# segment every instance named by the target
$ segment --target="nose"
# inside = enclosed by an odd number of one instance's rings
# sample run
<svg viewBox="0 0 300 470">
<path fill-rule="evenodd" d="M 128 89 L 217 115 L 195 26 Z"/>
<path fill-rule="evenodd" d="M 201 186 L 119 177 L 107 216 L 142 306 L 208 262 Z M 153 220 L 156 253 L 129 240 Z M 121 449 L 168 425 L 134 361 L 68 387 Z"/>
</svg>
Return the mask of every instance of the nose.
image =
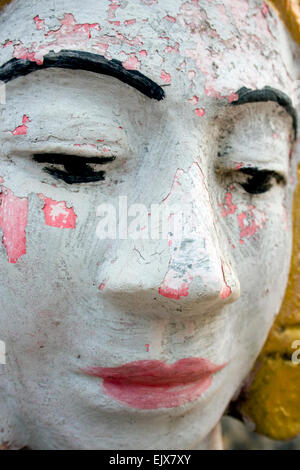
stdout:
<svg viewBox="0 0 300 470">
<path fill-rule="evenodd" d="M 116 253 L 115 261 L 106 271 L 106 282 L 102 294 L 111 301 L 120 303 L 130 312 L 138 310 L 148 314 L 170 311 L 183 312 L 190 315 L 216 307 L 221 307 L 236 300 L 240 294 L 239 281 L 230 263 L 222 249 L 216 227 L 217 222 L 203 173 L 198 163 L 194 162 L 188 171 L 177 170 L 170 193 L 163 201 L 164 213 L 168 220 L 168 227 L 166 239 L 152 240 L 123 240 Z"/>
</svg>

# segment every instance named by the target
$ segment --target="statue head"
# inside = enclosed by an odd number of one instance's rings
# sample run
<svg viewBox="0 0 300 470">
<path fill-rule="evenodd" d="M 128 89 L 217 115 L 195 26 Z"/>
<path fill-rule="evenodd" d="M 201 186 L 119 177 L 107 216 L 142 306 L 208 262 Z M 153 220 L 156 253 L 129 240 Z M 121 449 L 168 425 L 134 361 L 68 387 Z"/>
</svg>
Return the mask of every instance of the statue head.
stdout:
<svg viewBox="0 0 300 470">
<path fill-rule="evenodd" d="M 293 40 L 272 7 L 259 0 L 212 1 L 152 0 L 97 0 L 55 2 L 14 0 L 0 13 L 0 80 L 5 88 L 5 100 L 0 109 L 0 228 L 1 232 L 0 339 L 6 346 L 6 364 L 0 367 L 0 443 L 9 447 L 81 449 L 212 448 L 218 422 L 242 390 L 235 413 L 250 421 L 259 421 L 254 404 L 264 389 L 254 381 L 253 366 L 278 315 L 287 286 L 292 248 L 293 196 L 297 181 L 297 82 L 299 75 L 297 29 L 292 22 Z M 274 326 L 278 341 L 294 339 L 281 321 Z"/>
</svg>

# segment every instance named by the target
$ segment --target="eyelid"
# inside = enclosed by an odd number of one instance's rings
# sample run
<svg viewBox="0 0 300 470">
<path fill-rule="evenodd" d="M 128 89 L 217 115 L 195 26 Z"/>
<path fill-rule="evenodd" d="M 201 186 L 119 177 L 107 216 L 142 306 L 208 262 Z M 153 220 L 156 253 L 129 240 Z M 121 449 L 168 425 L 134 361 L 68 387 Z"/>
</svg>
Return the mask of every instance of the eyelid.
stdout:
<svg viewBox="0 0 300 470">
<path fill-rule="evenodd" d="M 74 142 L 61 142 L 41 141 L 27 142 L 21 141 L 18 143 L 14 142 L 9 144 L 6 152 L 7 156 L 31 157 L 34 155 L 42 154 L 63 155 L 86 158 L 103 157 L 113 157 L 123 158 L 128 155 L 127 146 L 114 143 L 104 141 L 96 145 L 94 144 L 74 144 Z"/>
<path fill-rule="evenodd" d="M 73 184 L 92 183 L 102 181 L 105 179 L 105 171 L 102 169 L 97 171 L 90 165 L 102 166 L 115 160 L 116 156 L 108 157 L 86 157 L 78 156 L 76 157 L 65 154 L 49 154 L 46 153 L 42 154 L 37 154 L 32 157 L 36 162 L 45 164 L 43 171 L 49 174 L 54 178 L 63 181 L 68 184 Z M 63 167 L 63 169 L 57 168 L 59 167 Z"/>
<path fill-rule="evenodd" d="M 252 105 L 259 103 L 274 103 L 279 106 L 283 110 L 291 117 L 292 121 L 292 125 L 294 133 L 294 142 L 297 138 L 297 133 L 298 115 L 296 110 L 293 106 L 292 99 L 282 91 L 268 86 L 266 86 L 260 90 L 247 89 L 246 87 L 241 88 L 237 93 L 239 98 L 231 103 L 231 106 L 244 106 L 248 104 Z"/>
<path fill-rule="evenodd" d="M 255 176 L 255 173 L 261 173 L 259 174 L 267 173 L 271 175 L 273 173 L 275 177 L 282 181 L 282 183 L 287 184 L 288 178 L 288 174 L 281 168 L 276 167 L 270 168 L 262 167 L 251 165 L 252 166 L 246 165 L 241 165 L 241 163 L 235 162 L 235 166 L 230 166 L 229 162 L 227 166 L 219 163 L 215 165 L 215 171 L 218 173 L 228 174 L 233 173 L 238 173 L 247 174 L 250 176 Z M 254 173 L 251 175 L 252 171 Z"/>
<path fill-rule="evenodd" d="M 74 155 L 63 154 L 57 153 L 43 153 L 39 154 L 34 154 L 33 157 L 34 160 L 40 163 L 50 163 L 58 165 L 63 165 L 71 162 Z M 83 163 L 90 164 L 99 164 L 104 165 L 114 161 L 116 158 L 116 156 L 105 156 L 89 157 L 81 155 L 74 156 Z"/>
<path fill-rule="evenodd" d="M 260 174 L 260 175 L 265 174 L 267 177 L 267 175 L 272 176 L 277 180 L 277 183 L 282 183 L 286 184 L 287 182 L 285 175 L 277 171 L 268 169 L 261 169 L 253 167 L 241 167 L 238 171 L 244 174 L 255 177 L 255 175 Z"/>
</svg>

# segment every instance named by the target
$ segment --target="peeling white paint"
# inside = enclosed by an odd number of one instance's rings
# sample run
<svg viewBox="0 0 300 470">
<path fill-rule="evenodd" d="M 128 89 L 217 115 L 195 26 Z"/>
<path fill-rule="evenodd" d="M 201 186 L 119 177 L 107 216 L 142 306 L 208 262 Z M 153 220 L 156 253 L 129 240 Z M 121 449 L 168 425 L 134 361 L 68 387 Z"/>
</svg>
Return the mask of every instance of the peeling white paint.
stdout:
<svg viewBox="0 0 300 470">
<path fill-rule="evenodd" d="M 9 83 L 6 88 L 6 106 L 0 108 L 0 189 L 7 188 L 17 197 L 28 200 L 28 217 L 26 229 L 26 253 L 13 264 L 8 261 L 5 245 L 1 243 L 0 334 L 9 351 L 4 373 L 0 375 L 0 400 L 1 442 L 8 442 L 13 449 L 27 445 L 34 449 L 154 449 L 211 448 L 216 445 L 215 428 L 230 400 L 250 370 L 279 309 L 287 281 L 291 243 L 291 207 L 297 157 L 290 158 L 291 117 L 273 102 L 231 107 L 239 87 L 260 88 L 269 85 L 293 95 L 293 80 L 299 78 L 292 56 L 292 44 L 275 14 L 264 11 L 259 0 L 230 0 L 226 1 L 192 0 L 123 1 L 69 0 L 51 2 L 44 0 L 16 1 L 0 14 L 0 66 L 15 56 L 41 62 L 49 50 L 78 49 L 118 60 L 164 86 L 166 99 L 157 103 L 114 78 L 82 71 L 42 70 Z M 102 379 L 83 374 L 82 369 L 95 366 L 110 368 L 137 361 L 158 360 L 170 365 L 185 358 L 204 358 L 215 364 L 228 364 L 216 374 L 204 394 L 179 406 L 145 410 L 129 406 L 103 392 Z M 117 206 L 119 195 L 127 195 L 128 205 L 143 204 L 147 207 L 168 200 L 187 205 L 185 239 L 179 244 L 170 240 L 99 240 L 96 234 L 98 206 L 103 203 Z M 105 166 L 106 180 L 95 183 L 68 185 L 44 172 L 44 166 L 32 160 L 32 154 L 61 153 L 76 157 L 116 156 L 115 160 Z M 282 173 L 288 185 L 273 183 L 269 191 L 256 195 L 247 193 L 241 185 L 246 179 L 240 168 L 257 168 Z M 52 217 L 72 214 L 72 229 L 64 230 L 60 223 L 45 224 L 44 198 L 58 204 Z M 186 295 L 164 296 L 159 290 L 163 283 L 176 290 L 184 282 Z"/>
</svg>

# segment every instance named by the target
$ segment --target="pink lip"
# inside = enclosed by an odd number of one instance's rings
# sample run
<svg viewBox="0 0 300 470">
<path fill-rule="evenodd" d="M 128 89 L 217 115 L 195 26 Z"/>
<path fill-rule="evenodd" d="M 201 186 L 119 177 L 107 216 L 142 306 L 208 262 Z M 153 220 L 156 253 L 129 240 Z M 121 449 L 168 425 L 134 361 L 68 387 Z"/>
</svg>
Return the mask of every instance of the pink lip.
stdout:
<svg viewBox="0 0 300 470">
<path fill-rule="evenodd" d="M 179 406 L 187 402 L 194 401 L 204 393 L 210 386 L 212 382 L 214 374 L 224 368 L 226 364 L 220 365 L 215 365 L 206 359 L 200 358 L 186 358 L 180 360 L 173 364 L 169 365 L 161 361 L 155 360 L 148 360 L 132 362 L 118 367 L 109 368 L 99 367 L 91 367 L 84 370 L 86 374 L 103 379 L 103 388 L 107 394 L 116 400 L 134 408 L 145 409 L 170 408 Z"/>
</svg>

